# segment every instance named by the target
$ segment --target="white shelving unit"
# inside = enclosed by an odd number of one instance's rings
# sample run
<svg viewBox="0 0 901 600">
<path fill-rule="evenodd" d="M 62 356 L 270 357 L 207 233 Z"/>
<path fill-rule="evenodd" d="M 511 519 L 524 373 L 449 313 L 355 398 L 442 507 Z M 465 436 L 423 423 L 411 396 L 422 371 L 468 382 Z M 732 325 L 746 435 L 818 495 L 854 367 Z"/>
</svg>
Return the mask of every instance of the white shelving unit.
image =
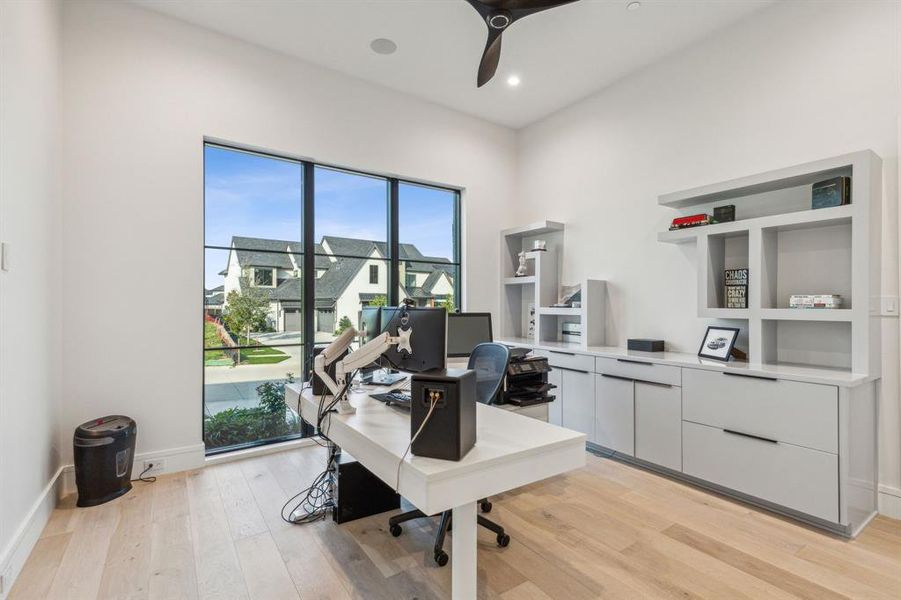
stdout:
<svg viewBox="0 0 901 600">
<path fill-rule="evenodd" d="M 576 321 L 581 322 L 582 342 L 562 345 L 576 349 L 605 344 L 606 282 L 592 279 L 581 281 L 582 303 L 580 307 L 552 307 L 557 302 L 560 285 L 558 274 L 558 261 L 563 249 L 564 224 L 552 221 L 541 221 L 532 224 L 502 231 L 500 236 L 501 250 L 501 319 L 498 339 L 528 339 L 531 324 L 533 342 L 561 342 L 561 323 Z M 515 277 L 521 251 L 526 251 L 527 276 Z M 547 243 L 547 251 L 532 251 L 534 241 L 540 239 Z"/>
<path fill-rule="evenodd" d="M 880 373 L 880 335 L 877 308 L 880 292 L 881 200 L 881 159 L 871 151 L 863 151 L 660 196 L 657 203 L 687 214 L 712 211 L 714 205 L 736 204 L 736 221 L 682 230 L 658 232 L 658 242 L 676 244 L 695 243 L 697 251 L 698 313 L 700 317 L 740 321 L 748 331 L 749 361 L 753 364 L 795 364 L 841 370 L 878 377 Z M 812 183 L 838 176 L 851 176 L 851 205 L 812 210 L 810 206 Z M 725 309 L 723 271 L 727 268 L 749 268 L 748 309 Z M 788 309 L 789 296 L 804 293 L 841 294 L 844 302 L 842 310 Z"/>
</svg>

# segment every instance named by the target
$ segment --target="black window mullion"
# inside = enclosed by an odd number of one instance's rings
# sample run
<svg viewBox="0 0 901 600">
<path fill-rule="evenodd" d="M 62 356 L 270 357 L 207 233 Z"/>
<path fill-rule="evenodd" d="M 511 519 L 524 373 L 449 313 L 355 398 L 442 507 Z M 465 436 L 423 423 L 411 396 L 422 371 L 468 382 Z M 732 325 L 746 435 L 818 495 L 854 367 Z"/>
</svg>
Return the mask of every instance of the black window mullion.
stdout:
<svg viewBox="0 0 901 600">
<path fill-rule="evenodd" d="M 462 311 L 462 265 L 462 222 L 461 195 L 460 191 L 455 191 L 455 197 L 454 220 L 454 262 L 456 265 L 456 275 L 454 279 L 454 302 L 458 311 Z"/>
<path fill-rule="evenodd" d="M 304 380 L 309 380 L 315 339 L 315 226 L 314 194 L 315 190 L 314 171 L 314 164 L 307 162 L 302 162 L 303 170 L 302 207 L 303 221 L 302 242 L 304 251 L 302 280 L 303 334 L 304 353 L 303 376 Z"/>
<path fill-rule="evenodd" d="M 389 251 L 390 255 L 389 270 L 389 279 L 388 283 L 389 287 L 388 300 L 389 305 L 396 306 L 400 303 L 399 292 L 400 272 L 399 265 L 400 261 L 399 256 L 399 181 L 395 178 L 390 178 L 389 181 Z"/>
</svg>

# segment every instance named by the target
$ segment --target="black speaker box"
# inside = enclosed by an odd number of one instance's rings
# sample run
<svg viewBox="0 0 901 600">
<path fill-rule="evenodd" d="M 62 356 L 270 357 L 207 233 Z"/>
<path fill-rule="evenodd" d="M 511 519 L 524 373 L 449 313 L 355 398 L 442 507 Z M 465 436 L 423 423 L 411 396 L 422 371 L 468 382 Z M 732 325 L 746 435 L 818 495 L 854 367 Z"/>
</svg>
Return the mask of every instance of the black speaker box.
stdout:
<svg viewBox="0 0 901 600">
<path fill-rule="evenodd" d="M 650 352 L 660 352 L 664 351 L 664 340 L 648 339 L 637 339 L 633 338 L 628 340 L 627 345 L 628 350 L 632 350 Z"/>
<path fill-rule="evenodd" d="M 436 398 L 436 405 L 430 418 L 412 444 L 412 455 L 456 461 L 462 459 L 474 445 L 476 440 L 476 373 L 471 370 L 444 370 L 413 375 L 411 385 L 411 436 L 415 435 L 428 415 L 432 400 Z"/>
</svg>

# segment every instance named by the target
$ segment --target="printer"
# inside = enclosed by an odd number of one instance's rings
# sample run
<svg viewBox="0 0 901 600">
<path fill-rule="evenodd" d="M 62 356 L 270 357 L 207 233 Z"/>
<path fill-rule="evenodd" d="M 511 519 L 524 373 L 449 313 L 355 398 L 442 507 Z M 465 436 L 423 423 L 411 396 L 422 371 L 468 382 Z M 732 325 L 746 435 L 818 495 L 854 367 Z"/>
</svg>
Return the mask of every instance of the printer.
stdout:
<svg viewBox="0 0 901 600">
<path fill-rule="evenodd" d="M 556 398 L 548 393 L 557 387 L 548 382 L 548 374 L 551 370 L 545 357 L 530 355 L 531 349 L 510 347 L 510 358 L 503 387 L 499 394 L 498 402 L 504 404 L 511 404 L 519 406 L 527 406 L 550 402 Z"/>
</svg>

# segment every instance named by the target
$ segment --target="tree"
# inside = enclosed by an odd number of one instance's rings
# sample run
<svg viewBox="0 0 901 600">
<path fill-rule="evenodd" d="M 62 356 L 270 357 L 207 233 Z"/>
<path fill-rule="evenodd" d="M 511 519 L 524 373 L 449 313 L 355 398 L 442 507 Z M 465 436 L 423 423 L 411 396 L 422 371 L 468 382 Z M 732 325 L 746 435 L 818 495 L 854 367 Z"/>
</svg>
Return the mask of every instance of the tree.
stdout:
<svg viewBox="0 0 901 600">
<path fill-rule="evenodd" d="M 242 293 L 236 290 L 229 292 L 223 311 L 223 321 L 230 332 L 243 332 L 244 336 L 249 342 L 251 330 L 263 330 L 268 327 L 267 318 L 269 307 L 269 297 L 264 291 L 251 288 Z"/>
<path fill-rule="evenodd" d="M 343 316 L 339 321 L 339 323 L 335 333 L 339 335 L 348 329 L 352 327 L 352 323 L 348 316 Z"/>
<path fill-rule="evenodd" d="M 453 295 L 448 295 L 444 300 L 439 302 L 439 307 L 445 308 L 448 313 L 453 313 L 456 309 Z"/>
<path fill-rule="evenodd" d="M 371 299 L 368 305 L 370 307 L 378 307 L 387 306 L 387 297 L 383 295 L 378 295 Z"/>
</svg>

